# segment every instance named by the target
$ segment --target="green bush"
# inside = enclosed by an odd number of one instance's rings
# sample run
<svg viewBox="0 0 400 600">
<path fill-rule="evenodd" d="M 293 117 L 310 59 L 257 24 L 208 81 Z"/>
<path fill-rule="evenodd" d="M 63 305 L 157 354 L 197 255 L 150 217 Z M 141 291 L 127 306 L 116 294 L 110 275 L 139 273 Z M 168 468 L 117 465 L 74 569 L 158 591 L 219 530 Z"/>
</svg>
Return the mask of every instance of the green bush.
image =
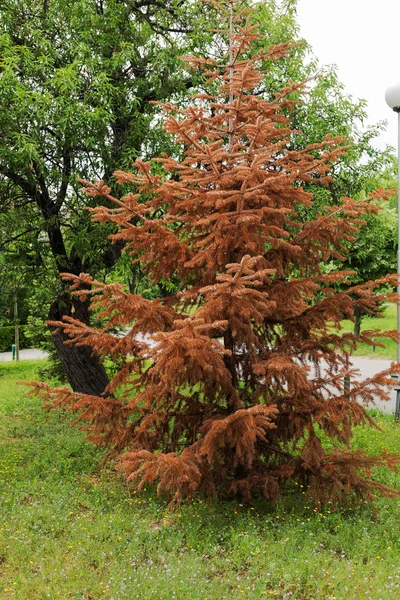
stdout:
<svg viewBox="0 0 400 600">
<path fill-rule="evenodd" d="M 11 351 L 12 347 L 14 343 L 15 335 L 15 330 L 14 326 L 5 326 L 0 328 L 0 352 L 4 352 Z M 25 332 L 25 326 L 20 326 L 19 330 L 20 344 L 20 348 L 30 348 L 31 346 L 30 340 L 26 337 Z"/>
</svg>

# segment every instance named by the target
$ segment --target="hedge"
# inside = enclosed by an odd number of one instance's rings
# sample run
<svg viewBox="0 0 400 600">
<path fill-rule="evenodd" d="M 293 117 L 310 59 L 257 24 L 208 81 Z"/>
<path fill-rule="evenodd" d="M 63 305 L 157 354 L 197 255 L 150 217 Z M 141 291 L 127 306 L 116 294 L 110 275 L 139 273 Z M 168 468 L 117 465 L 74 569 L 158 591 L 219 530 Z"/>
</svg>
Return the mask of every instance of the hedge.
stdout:
<svg viewBox="0 0 400 600">
<path fill-rule="evenodd" d="M 14 343 L 15 335 L 15 326 L 5 326 L 0 328 L 0 352 L 10 352 Z M 25 336 L 24 326 L 20 326 L 19 328 L 20 348 L 27 348 L 31 347 L 29 339 Z"/>
</svg>

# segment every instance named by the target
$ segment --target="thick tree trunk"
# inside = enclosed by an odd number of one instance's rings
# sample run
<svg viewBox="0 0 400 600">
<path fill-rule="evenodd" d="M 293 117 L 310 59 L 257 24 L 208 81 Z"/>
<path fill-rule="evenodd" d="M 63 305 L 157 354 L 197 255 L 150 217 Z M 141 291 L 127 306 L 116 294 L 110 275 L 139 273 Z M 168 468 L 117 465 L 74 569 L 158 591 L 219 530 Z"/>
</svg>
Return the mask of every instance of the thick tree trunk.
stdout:
<svg viewBox="0 0 400 600">
<path fill-rule="evenodd" d="M 359 335 L 361 331 L 361 322 L 362 310 L 357 305 L 354 310 L 354 333 L 355 335 Z"/>
<path fill-rule="evenodd" d="M 58 357 L 61 363 L 63 371 L 69 383 L 74 391 L 94 395 L 101 395 L 109 382 L 104 366 L 100 362 L 97 356 L 92 353 L 92 349 L 87 346 L 83 346 L 79 347 L 70 345 L 66 346 L 64 342 L 68 339 L 62 332 L 54 333 L 54 327 L 50 327 L 52 334 Z M 52 302 L 49 313 L 49 320 L 59 321 L 64 316 L 69 315 L 87 324 L 90 322 L 88 304 L 76 298 L 72 298 L 66 293 Z"/>
</svg>

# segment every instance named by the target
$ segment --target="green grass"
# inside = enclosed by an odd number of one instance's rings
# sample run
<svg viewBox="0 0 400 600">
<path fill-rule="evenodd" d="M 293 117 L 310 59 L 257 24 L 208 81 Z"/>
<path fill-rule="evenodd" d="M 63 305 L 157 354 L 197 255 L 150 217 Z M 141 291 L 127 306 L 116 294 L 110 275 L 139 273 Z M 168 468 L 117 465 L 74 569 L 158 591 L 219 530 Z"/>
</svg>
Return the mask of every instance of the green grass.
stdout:
<svg viewBox="0 0 400 600">
<path fill-rule="evenodd" d="M 27 397 L 25 388 L 17 387 L 15 381 L 33 379 L 37 363 L 0 364 L 0 598 L 68 600 L 205 600 L 281 598 L 308 600 L 394 599 L 400 596 L 400 525 L 398 500 L 379 500 L 377 514 L 365 505 L 355 509 L 315 512 L 300 488 L 274 508 L 262 501 L 246 507 L 234 500 L 208 505 L 197 501 L 175 513 L 167 512 L 165 499 L 156 499 L 153 490 L 147 490 L 140 496 L 129 494 L 126 485 L 111 468 L 99 471 L 100 452 L 85 441 L 83 433 L 68 427 L 71 415 L 58 411 L 44 412 L 36 399 Z M 373 453 L 386 449 L 396 451 L 400 446 L 400 429 L 389 416 L 377 415 L 382 431 L 358 429 L 354 444 Z M 376 474 L 383 481 L 400 488 L 400 476 L 383 470 Z"/>
<path fill-rule="evenodd" d="M 387 304 L 384 310 L 384 314 L 383 318 L 363 317 L 361 325 L 361 331 L 373 329 L 379 329 L 384 331 L 397 329 L 397 307 L 393 304 Z M 359 344 L 356 351 L 353 354 L 357 356 L 368 356 L 395 360 L 397 355 L 397 345 L 394 341 L 383 338 L 376 338 L 386 346 L 383 348 L 376 346 L 374 351 L 372 347 L 366 344 Z M 348 320 L 342 322 L 343 327 L 342 332 L 353 331 L 355 324 Z"/>
</svg>

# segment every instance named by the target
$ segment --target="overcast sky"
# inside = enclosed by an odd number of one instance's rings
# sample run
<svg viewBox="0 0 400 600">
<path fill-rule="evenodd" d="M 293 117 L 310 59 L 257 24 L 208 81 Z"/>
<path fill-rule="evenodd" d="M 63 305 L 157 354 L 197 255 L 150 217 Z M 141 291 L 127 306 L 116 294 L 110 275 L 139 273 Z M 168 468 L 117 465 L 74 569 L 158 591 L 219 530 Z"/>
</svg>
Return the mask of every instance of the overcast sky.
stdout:
<svg viewBox="0 0 400 600">
<path fill-rule="evenodd" d="M 298 0 L 298 19 L 301 29 L 301 34 L 313 48 L 314 52 L 322 64 L 337 64 L 339 77 L 345 86 L 346 92 L 358 98 L 365 98 L 368 102 L 369 124 L 385 119 L 389 120 L 387 132 L 380 137 L 379 146 L 384 147 L 386 142 L 397 148 L 397 117 L 385 103 L 384 95 L 387 87 L 400 81 L 400 0 Z"/>
</svg>

